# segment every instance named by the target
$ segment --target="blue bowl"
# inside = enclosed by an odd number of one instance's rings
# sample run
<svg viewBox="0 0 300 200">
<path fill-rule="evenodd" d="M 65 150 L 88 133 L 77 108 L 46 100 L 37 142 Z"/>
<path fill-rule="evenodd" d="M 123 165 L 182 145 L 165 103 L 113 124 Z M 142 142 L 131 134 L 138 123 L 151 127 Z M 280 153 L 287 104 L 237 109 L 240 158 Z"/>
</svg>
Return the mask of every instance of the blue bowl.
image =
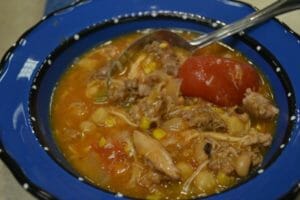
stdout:
<svg viewBox="0 0 300 200">
<path fill-rule="evenodd" d="M 106 41 L 124 34 L 147 28 L 177 28 L 203 32 L 207 32 L 243 17 L 255 10 L 250 6 L 236 1 L 218 0 L 204 0 L 197 2 L 190 0 L 183 1 L 175 0 L 167 0 L 163 1 L 153 0 L 144 1 L 140 0 L 107 0 L 95 1 L 82 1 L 44 17 L 38 24 L 22 36 L 14 46 L 10 48 L 1 61 L 0 90 L 2 97 L 0 101 L 0 111 L 2 118 L 0 122 L 0 155 L 24 188 L 32 193 L 40 199 L 100 199 L 129 198 L 97 188 L 77 174 L 68 163 L 60 152 L 55 143 L 52 136 L 49 122 L 49 107 L 53 89 L 61 76 L 75 59 L 90 49 Z M 275 100 L 280 110 L 277 127 L 272 145 L 268 151 L 261 166 L 254 172 L 248 180 L 224 192 L 207 197 L 207 199 L 276 199 L 289 196 L 291 191 L 297 190 L 300 180 L 300 161 L 298 157 L 300 153 L 300 126 L 300 113 L 299 109 L 300 89 L 300 57 L 300 39 L 286 27 L 275 20 L 271 20 L 246 32 L 229 38 L 222 41 L 243 53 L 263 72 L 273 88 Z"/>
</svg>

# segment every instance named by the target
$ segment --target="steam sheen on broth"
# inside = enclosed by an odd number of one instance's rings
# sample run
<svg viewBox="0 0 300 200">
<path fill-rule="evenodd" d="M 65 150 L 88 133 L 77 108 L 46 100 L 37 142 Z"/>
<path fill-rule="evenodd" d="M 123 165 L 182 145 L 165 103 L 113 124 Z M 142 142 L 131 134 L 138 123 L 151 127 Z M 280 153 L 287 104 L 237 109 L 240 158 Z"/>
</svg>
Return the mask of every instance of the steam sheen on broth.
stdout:
<svg viewBox="0 0 300 200">
<path fill-rule="evenodd" d="M 74 61 L 70 69 L 62 76 L 53 94 L 53 100 L 51 108 L 51 121 L 54 136 L 61 151 L 74 169 L 83 177 L 99 187 L 114 192 L 119 192 L 127 196 L 146 199 L 185 199 L 214 194 L 229 188 L 247 178 L 250 172 L 262 162 L 263 154 L 271 143 L 278 110 L 275 106 L 270 86 L 262 74 L 240 53 L 221 44 L 214 44 L 199 50 L 193 56 L 188 58 L 188 52 L 172 46 L 165 41 L 155 41 L 147 45 L 132 58 L 122 73 L 113 76 L 108 89 L 106 82 L 107 72 L 112 61 L 131 43 L 145 33 L 137 32 L 122 36 L 93 49 Z M 198 34 L 183 31 L 179 33 L 189 40 Z"/>
</svg>

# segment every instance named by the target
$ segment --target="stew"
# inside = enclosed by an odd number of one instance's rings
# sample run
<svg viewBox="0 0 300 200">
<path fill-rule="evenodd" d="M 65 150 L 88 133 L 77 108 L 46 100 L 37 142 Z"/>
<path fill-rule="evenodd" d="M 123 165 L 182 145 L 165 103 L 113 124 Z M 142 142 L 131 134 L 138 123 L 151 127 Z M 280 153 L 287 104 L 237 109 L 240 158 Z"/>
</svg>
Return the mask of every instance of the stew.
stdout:
<svg viewBox="0 0 300 200">
<path fill-rule="evenodd" d="M 279 111 L 275 105 L 269 83 L 262 74 L 245 56 L 221 43 L 216 43 L 199 50 L 189 58 L 189 52 L 173 46 L 165 41 L 155 41 L 147 45 L 130 60 L 124 71 L 113 76 L 108 86 L 106 80 L 110 65 L 126 47 L 145 33 L 141 31 L 111 40 L 93 49 L 74 61 L 71 67 L 62 77 L 54 91 L 51 109 L 51 121 L 54 135 L 58 145 L 66 158 L 82 177 L 103 189 L 133 197 L 147 199 L 185 199 L 199 197 L 221 192 L 246 179 L 252 171 L 262 162 L 264 153 L 270 145 L 276 124 L 276 117 Z M 196 33 L 181 30 L 179 34 L 188 39 L 195 37 Z"/>
</svg>

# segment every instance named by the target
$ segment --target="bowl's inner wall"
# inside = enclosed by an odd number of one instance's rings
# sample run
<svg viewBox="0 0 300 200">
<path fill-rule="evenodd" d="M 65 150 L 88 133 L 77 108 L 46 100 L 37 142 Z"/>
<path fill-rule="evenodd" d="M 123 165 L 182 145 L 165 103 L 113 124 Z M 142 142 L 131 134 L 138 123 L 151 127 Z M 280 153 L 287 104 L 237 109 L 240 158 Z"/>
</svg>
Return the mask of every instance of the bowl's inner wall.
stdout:
<svg viewBox="0 0 300 200">
<path fill-rule="evenodd" d="M 184 29 L 201 32 L 208 32 L 212 30 L 212 26 L 213 20 L 207 20 L 202 18 L 197 21 L 193 20 L 179 18 L 178 16 L 159 16 L 153 17 L 149 16 L 122 19 L 117 23 L 111 21 L 88 28 L 79 33 L 79 40 L 71 38 L 62 43 L 49 57 L 50 62 L 45 62 L 37 76 L 35 83 L 37 90 L 32 90 L 31 94 L 30 109 L 31 115 L 35 117 L 37 121 L 32 121 L 32 125 L 38 136 L 41 144 L 49 148 L 49 155 L 63 167 L 73 174 L 78 175 L 72 168 L 59 150 L 53 137 L 49 118 L 51 99 L 53 91 L 62 74 L 65 72 L 75 59 L 94 47 L 113 38 L 120 36 L 124 34 L 148 28 L 169 28 Z M 271 66 L 275 61 L 263 46 L 259 52 L 255 49 L 258 44 L 256 41 L 247 39 L 247 36 L 240 36 L 238 37 L 231 37 L 225 40 L 225 43 L 241 52 L 258 67 L 270 82 L 273 89 L 275 100 L 280 111 L 277 128 L 274 137 L 275 138 L 271 147 L 264 158 L 263 167 L 269 165 L 280 154 L 279 147 L 283 141 L 287 139 L 288 128 L 290 125 L 288 124 L 290 111 L 288 99 L 285 94 L 287 93 L 286 88 L 289 87 L 289 80 L 284 76 L 277 76 L 275 69 L 278 66 Z M 293 88 L 288 88 L 290 92 Z"/>
</svg>

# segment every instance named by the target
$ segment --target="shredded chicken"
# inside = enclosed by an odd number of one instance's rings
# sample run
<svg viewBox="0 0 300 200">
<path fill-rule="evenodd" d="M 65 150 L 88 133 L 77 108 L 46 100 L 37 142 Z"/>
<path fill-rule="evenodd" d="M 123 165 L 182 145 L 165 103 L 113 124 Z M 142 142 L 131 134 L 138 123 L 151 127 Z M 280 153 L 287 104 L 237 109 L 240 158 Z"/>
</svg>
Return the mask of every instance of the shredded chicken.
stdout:
<svg viewBox="0 0 300 200">
<path fill-rule="evenodd" d="M 210 137 L 217 140 L 228 142 L 239 143 L 244 146 L 247 146 L 257 144 L 261 144 L 264 146 L 269 146 L 272 140 L 272 136 L 270 134 L 266 133 L 261 133 L 252 128 L 251 128 L 248 135 L 241 137 L 230 136 L 227 132 L 227 134 L 215 132 L 205 132 L 199 133 L 206 136 L 204 137 Z"/>
<path fill-rule="evenodd" d="M 129 117 L 128 117 L 126 113 L 119 111 L 114 110 L 110 110 L 109 113 L 110 113 L 121 118 L 122 119 L 129 125 L 134 127 L 138 127 L 138 125 L 131 121 Z"/>
<path fill-rule="evenodd" d="M 187 194 L 190 188 L 190 186 L 192 182 L 195 178 L 203 169 L 207 165 L 209 161 L 207 160 L 205 161 L 200 165 L 198 167 L 190 177 L 184 182 L 183 187 L 181 193 L 183 194 Z"/>
<path fill-rule="evenodd" d="M 216 113 L 208 106 L 204 104 L 199 104 L 198 106 L 197 104 L 193 106 L 186 106 L 182 107 L 182 106 L 176 108 L 171 112 L 167 114 L 167 118 L 180 117 L 187 121 L 189 127 L 199 129 L 197 130 L 206 131 L 223 131 L 227 129 L 225 121 Z"/>
<path fill-rule="evenodd" d="M 180 173 L 178 169 L 175 166 L 171 157 L 164 147 L 156 140 L 147 135 L 144 134 L 138 131 L 134 131 L 133 136 L 133 142 L 135 146 L 137 153 L 141 155 L 151 162 L 156 169 L 161 172 L 167 175 L 171 178 L 177 180 L 180 178 Z"/>
</svg>

